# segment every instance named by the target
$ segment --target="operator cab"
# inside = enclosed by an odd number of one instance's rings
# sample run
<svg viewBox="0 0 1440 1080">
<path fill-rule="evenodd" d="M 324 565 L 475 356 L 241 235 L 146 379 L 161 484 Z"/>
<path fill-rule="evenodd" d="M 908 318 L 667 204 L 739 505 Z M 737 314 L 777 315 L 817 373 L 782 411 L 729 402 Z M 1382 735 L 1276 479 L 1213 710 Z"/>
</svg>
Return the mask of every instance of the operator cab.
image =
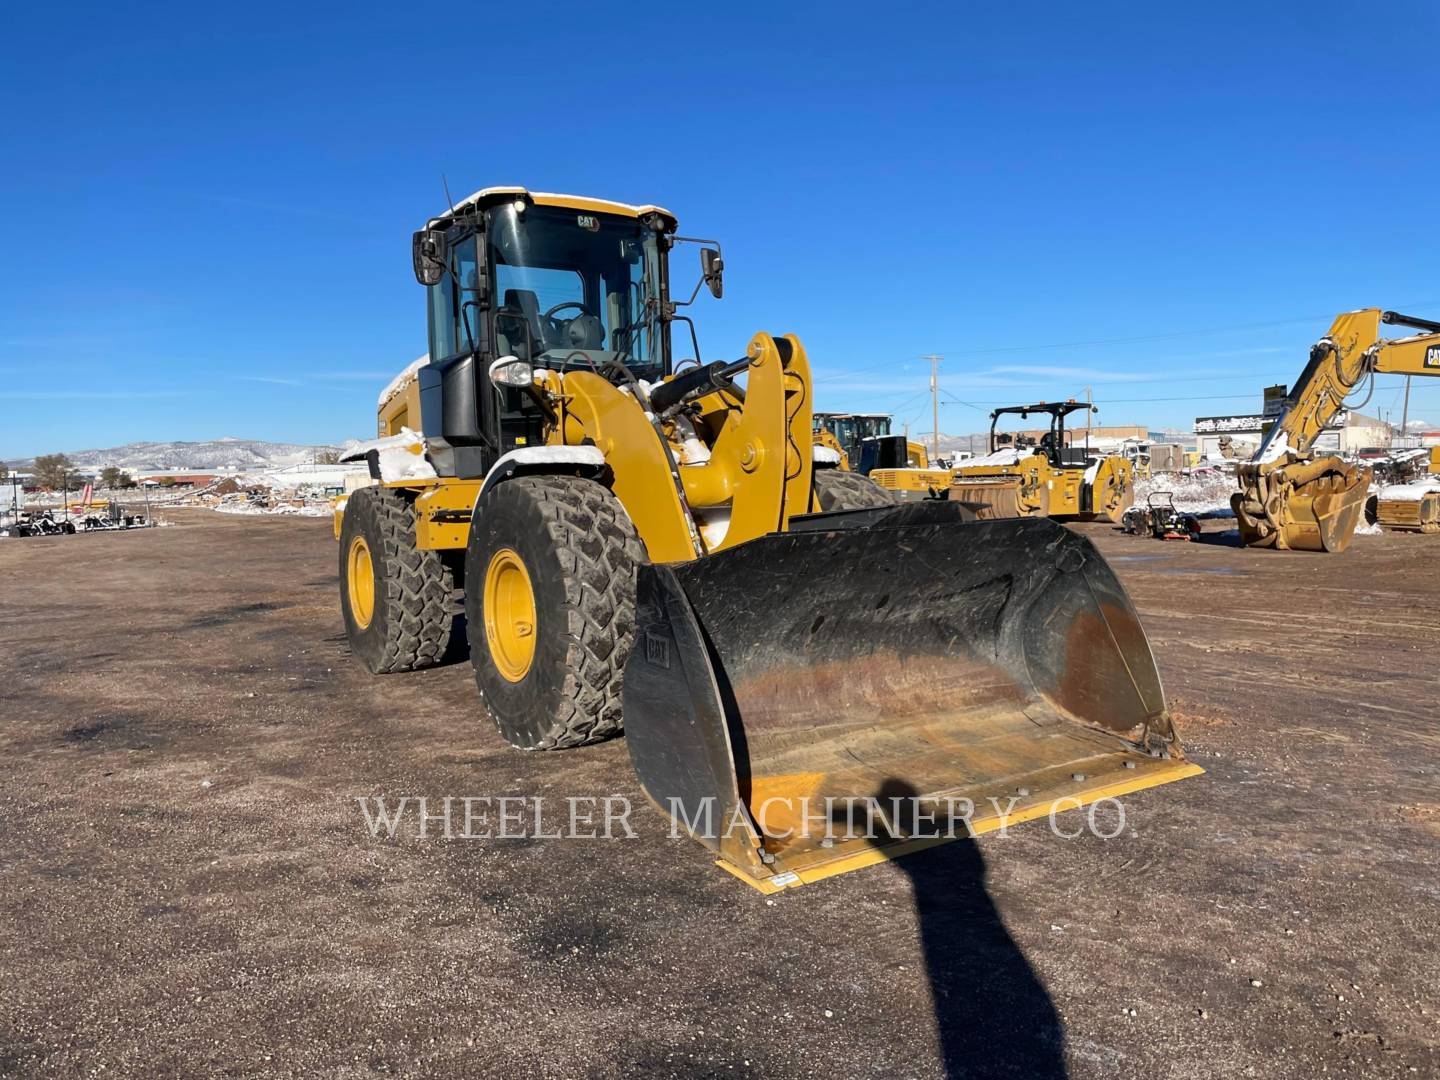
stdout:
<svg viewBox="0 0 1440 1080">
<path fill-rule="evenodd" d="M 1005 415 L 1017 415 L 1022 419 L 1028 419 L 1033 412 L 1049 416 L 1048 428 L 1040 437 L 1036 448 L 1054 468 L 1087 468 L 1091 454 L 1088 445 L 1077 447 L 1066 443 L 1065 418 L 1075 411 L 1099 412 L 1097 406 L 1072 400 L 1060 403 L 1038 403 L 1030 405 L 1005 407 L 992 412 L 989 444 L 991 453 L 1003 447 L 1026 445 L 1030 441 L 1021 433 L 996 433 L 998 419 Z"/>
<path fill-rule="evenodd" d="M 662 208 L 532 192 L 519 188 L 489 188 L 478 192 L 427 223 L 414 237 L 415 274 L 428 293 L 430 363 L 419 371 L 422 428 L 430 455 L 443 475 L 480 477 L 506 452 L 544 442 L 545 415 L 527 389 L 492 381 L 489 374 L 496 361 L 508 357 L 536 369 L 594 371 L 617 383 L 658 382 L 673 372 L 668 324 L 680 318 L 669 296 L 668 253 L 675 242 L 676 219 Z M 702 281 L 718 297 L 722 265 L 717 248 L 701 251 Z"/>
<path fill-rule="evenodd" d="M 852 463 L 859 460 L 866 440 L 884 438 L 891 434 L 891 417 L 887 414 L 861 414 L 830 412 L 814 412 L 813 417 L 813 431 L 827 430 L 839 443 Z"/>
<path fill-rule="evenodd" d="M 561 370 L 622 363 L 637 377 L 656 382 L 666 371 L 659 329 L 659 253 L 661 233 L 632 219 L 540 206 L 519 210 L 519 200 L 490 211 L 485 243 L 497 304 L 493 311 L 497 355 L 511 355 L 539 367 Z"/>
</svg>

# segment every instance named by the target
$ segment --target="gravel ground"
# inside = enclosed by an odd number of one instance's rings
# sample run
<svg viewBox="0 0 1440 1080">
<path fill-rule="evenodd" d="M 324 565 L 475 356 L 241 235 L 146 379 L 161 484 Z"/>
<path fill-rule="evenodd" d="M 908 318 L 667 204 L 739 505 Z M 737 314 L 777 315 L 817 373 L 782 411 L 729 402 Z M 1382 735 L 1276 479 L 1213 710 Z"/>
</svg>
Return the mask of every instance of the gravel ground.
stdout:
<svg viewBox="0 0 1440 1080">
<path fill-rule="evenodd" d="M 468 664 L 374 680 L 348 657 L 337 611 L 334 544 L 327 521 L 173 512 L 173 529 L 0 542 L 0 966 L 0 1072 L 21 1075 L 420 1075 L 558 1077 L 1275 1077 L 1439 1075 L 1440 734 L 1435 715 L 1440 537 L 1364 536 L 1343 556 L 1284 554 L 1126 537 L 1100 525 L 1083 527 L 1110 557 L 1144 615 L 1188 750 L 1208 775 L 1129 796 L 1121 835 L 1060 840 L 1041 821 L 765 899 L 721 872 L 643 803 L 622 742 L 546 756 L 511 751 L 479 715 Z M 598 841 L 370 836 L 357 796 L 629 796 L 635 839 Z"/>
</svg>

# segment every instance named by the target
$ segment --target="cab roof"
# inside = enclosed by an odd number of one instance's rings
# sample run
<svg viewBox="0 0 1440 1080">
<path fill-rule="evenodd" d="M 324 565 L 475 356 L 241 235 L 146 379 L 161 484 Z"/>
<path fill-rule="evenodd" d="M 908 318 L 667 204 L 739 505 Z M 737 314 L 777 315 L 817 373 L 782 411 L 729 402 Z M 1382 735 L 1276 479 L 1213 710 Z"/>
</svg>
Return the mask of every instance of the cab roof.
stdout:
<svg viewBox="0 0 1440 1080">
<path fill-rule="evenodd" d="M 675 215 L 661 207 L 649 204 L 634 205 L 584 196 L 544 192 L 532 192 L 522 187 L 501 186 L 484 188 L 461 200 L 446 211 L 427 222 L 427 228 L 445 227 L 452 223 L 458 216 L 522 197 L 537 205 L 558 207 L 602 214 L 609 214 L 637 219 L 653 213 L 662 216 L 673 230 L 678 223 Z"/>
</svg>

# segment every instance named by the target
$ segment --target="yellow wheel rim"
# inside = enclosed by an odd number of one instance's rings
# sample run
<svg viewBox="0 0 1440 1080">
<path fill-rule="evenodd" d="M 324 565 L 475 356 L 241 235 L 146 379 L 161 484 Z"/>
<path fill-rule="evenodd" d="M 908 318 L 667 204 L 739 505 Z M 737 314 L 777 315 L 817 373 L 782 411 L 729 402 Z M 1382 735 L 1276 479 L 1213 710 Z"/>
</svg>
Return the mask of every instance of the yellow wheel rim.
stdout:
<svg viewBox="0 0 1440 1080">
<path fill-rule="evenodd" d="M 484 625 L 490 655 L 500 674 L 510 682 L 520 682 L 528 672 L 534 659 L 536 636 L 536 606 L 530 578 L 522 559 L 512 548 L 502 548 L 494 554 L 486 570 L 484 586 Z"/>
<path fill-rule="evenodd" d="M 375 584 L 373 564 L 369 547 L 364 538 L 358 536 L 352 541 L 347 558 L 347 580 L 349 600 L 352 617 L 360 629 L 368 628 L 373 618 L 375 605 Z"/>
</svg>

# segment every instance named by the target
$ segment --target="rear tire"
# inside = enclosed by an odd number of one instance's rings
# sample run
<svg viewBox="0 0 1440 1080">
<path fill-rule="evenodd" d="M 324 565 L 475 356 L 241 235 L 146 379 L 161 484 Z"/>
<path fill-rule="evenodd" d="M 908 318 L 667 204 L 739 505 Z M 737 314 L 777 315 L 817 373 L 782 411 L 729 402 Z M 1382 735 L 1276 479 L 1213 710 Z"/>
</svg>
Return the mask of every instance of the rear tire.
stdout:
<svg viewBox="0 0 1440 1080">
<path fill-rule="evenodd" d="M 856 473 L 838 470 L 817 470 L 814 474 L 814 487 L 820 511 L 829 511 L 864 509 L 898 505 L 897 499 L 888 491 L 866 477 Z"/>
<path fill-rule="evenodd" d="M 620 501 L 601 484 L 571 475 L 524 476 L 503 482 L 485 495 L 477 507 L 466 553 L 466 611 L 475 679 L 484 703 L 501 734 L 515 747 L 532 751 L 570 748 L 601 741 L 622 731 L 621 700 L 622 674 L 634 639 L 636 568 L 646 560 L 646 551 Z"/>
<path fill-rule="evenodd" d="M 420 550 L 416 545 L 415 512 L 409 499 L 400 490 L 375 486 L 358 489 L 347 499 L 340 538 L 340 588 L 342 612 L 351 649 L 373 675 L 415 670 L 438 664 L 448 647 L 452 626 L 451 579 L 438 551 Z"/>
</svg>

